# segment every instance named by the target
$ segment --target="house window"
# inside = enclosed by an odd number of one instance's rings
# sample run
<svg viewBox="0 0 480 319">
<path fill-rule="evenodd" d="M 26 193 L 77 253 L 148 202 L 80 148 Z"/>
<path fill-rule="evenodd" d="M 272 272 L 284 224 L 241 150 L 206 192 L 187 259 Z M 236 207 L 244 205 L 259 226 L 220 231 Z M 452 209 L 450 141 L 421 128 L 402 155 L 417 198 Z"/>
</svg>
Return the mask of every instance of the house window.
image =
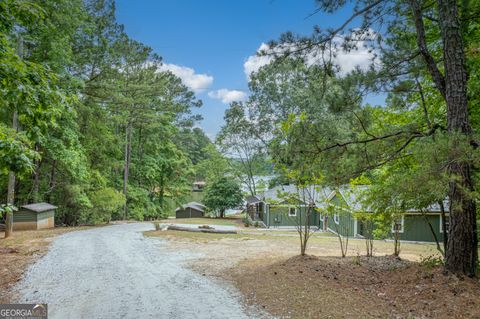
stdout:
<svg viewBox="0 0 480 319">
<path fill-rule="evenodd" d="M 339 219 L 339 215 L 338 214 L 334 214 L 334 222 L 337 224 L 339 224 L 340 220 Z"/>
<path fill-rule="evenodd" d="M 449 229 L 449 216 L 446 215 L 445 218 L 445 228 L 447 229 L 447 233 Z M 443 225 L 443 219 L 441 214 L 440 217 L 440 233 L 443 233 L 444 232 Z"/>
<path fill-rule="evenodd" d="M 290 207 L 289 210 L 288 216 L 291 217 L 293 217 L 297 216 L 297 209 L 294 207 Z"/>
<path fill-rule="evenodd" d="M 402 215 L 401 217 L 396 219 L 392 224 L 392 233 L 397 233 L 395 232 L 402 233 L 404 232 L 404 216 Z"/>
</svg>

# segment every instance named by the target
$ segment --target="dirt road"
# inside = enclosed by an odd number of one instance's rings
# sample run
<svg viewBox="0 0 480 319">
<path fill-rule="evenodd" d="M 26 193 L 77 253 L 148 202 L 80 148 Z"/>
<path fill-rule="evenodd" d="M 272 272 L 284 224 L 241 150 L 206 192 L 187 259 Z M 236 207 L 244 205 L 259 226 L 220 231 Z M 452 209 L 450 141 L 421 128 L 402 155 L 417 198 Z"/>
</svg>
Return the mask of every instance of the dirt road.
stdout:
<svg viewBox="0 0 480 319">
<path fill-rule="evenodd" d="M 112 226 L 65 234 L 56 239 L 47 255 L 31 267 L 17 287 L 21 302 L 38 303 L 49 303 L 49 318 L 176 318 L 253 318 L 257 315 L 247 315 L 234 291 L 222 284 L 190 270 L 184 264 L 200 256 L 190 252 L 173 252 L 165 247 L 166 241 L 142 236 L 142 231 L 152 229 L 152 224 L 139 224 L 113 225 Z"/>
</svg>

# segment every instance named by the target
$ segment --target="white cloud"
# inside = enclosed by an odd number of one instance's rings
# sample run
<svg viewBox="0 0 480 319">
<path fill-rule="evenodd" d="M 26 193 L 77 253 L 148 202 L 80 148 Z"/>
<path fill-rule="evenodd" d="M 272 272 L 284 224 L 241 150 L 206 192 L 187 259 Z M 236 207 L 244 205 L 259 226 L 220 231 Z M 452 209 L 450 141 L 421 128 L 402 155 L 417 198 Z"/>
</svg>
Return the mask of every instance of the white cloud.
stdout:
<svg viewBox="0 0 480 319">
<path fill-rule="evenodd" d="M 169 71 L 181 79 L 182 81 L 188 88 L 197 93 L 201 92 L 207 89 L 213 84 L 214 77 L 206 74 L 197 74 L 194 69 L 188 67 L 171 64 L 162 64 L 160 68 L 159 67 L 160 71 Z"/>
<path fill-rule="evenodd" d="M 367 70 L 371 63 L 371 60 L 374 54 L 366 48 L 362 47 L 355 50 L 349 52 L 345 52 L 342 50 L 338 52 L 335 58 L 335 62 L 341 68 L 340 74 L 346 74 L 353 70 L 358 66 L 361 70 Z"/>
<path fill-rule="evenodd" d="M 245 62 L 244 65 L 244 72 L 246 75 L 248 80 L 252 72 L 257 72 L 261 67 L 266 65 L 270 63 L 273 59 L 273 57 L 264 55 L 262 56 L 255 54 L 256 55 L 249 56 Z M 266 43 L 262 43 L 258 49 L 257 52 L 266 51 L 270 48 L 269 47 Z"/>
<path fill-rule="evenodd" d="M 375 39 L 376 33 L 372 30 L 371 29 L 367 35 L 358 35 L 353 33 L 349 36 L 353 39 L 356 39 L 357 48 L 347 52 L 342 49 L 341 45 L 343 38 L 339 36 L 334 38 L 333 43 L 337 44 L 337 48 L 333 49 L 333 62 L 339 66 L 341 75 L 346 74 L 355 69 L 357 66 L 365 70 L 369 67 L 375 55 L 374 50 L 369 49 L 366 45 L 369 41 Z M 257 50 L 257 54 L 248 57 L 244 63 L 244 72 L 246 75 L 248 80 L 252 72 L 257 72 L 261 67 L 270 63 L 273 59 L 273 55 L 258 55 L 259 52 L 264 52 L 273 51 L 279 53 L 290 49 L 295 50 L 296 46 L 293 44 L 288 45 L 271 50 L 267 44 L 262 43 Z M 306 62 L 309 66 L 320 62 L 320 52 L 308 52 L 306 58 Z"/>
<path fill-rule="evenodd" d="M 247 95 L 245 92 L 237 90 L 220 89 L 215 91 L 211 91 L 208 93 L 208 97 L 221 100 L 223 103 L 228 104 L 235 101 L 242 101 L 246 99 Z"/>
</svg>

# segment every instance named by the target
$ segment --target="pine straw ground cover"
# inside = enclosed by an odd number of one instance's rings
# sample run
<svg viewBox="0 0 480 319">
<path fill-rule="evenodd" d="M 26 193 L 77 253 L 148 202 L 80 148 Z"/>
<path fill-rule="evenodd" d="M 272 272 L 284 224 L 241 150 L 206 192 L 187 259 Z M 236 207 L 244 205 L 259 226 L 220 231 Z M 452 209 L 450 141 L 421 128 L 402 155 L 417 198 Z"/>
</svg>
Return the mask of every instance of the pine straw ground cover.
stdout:
<svg viewBox="0 0 480 319">
<path fill-rule="evenodd" d="M 335 257 L 297 256 L 284 260 L 271 262 L 262 259 L 244 261 L 229 272 L 229 276 L 244 295 L 247 303 L 259 305 L 273 315 L 284 318 L 480 318 L 480 284 L 478 279 L 464 278 L 444 274 L 441 267 L 429 267 L 388 256 L 378 257 L 351 257 L 343 258 Z"/>
<path fill-rule="evenodd" d="M 145 236 L 158 237 L 168 240 L 168 245 L 162 246 L 176 252 L 185 250 L 200 253 L 200 257 L 191 261 L 190 268 L 204 275 L 229 282 L 243 293 L 246 303 L 262 308 L 279 318 L 460 318 L 480 318 L 480 282 L 476 279 L 444 276 L 441 267 L 429 266 L 435 263 L 418 263 L 423 260 L 434 261 L 438 256 L 434 245 L 402 243 L 401 259 L 391 257 L 393 243 L 375 240 L 375 257 L 369 258 L 363 256 L 364 240 L 351 240 L 349 254 L 346 258 L 341 258 L 338 239 L 322 233 L 316 234 L 310 241 L 308 252 L 312 256 L 298 257 L 299 245 L 297 236 L 286 237 L 284 233 L 246 230 L 235 235 L 194 233 L 170 231 L 145 232 Z"/>
<path fill-rule="evenodd" d="M 12 237 L 4 240 L 4 233 L 0 231 L 0 304 L 11 303 L 14 296 L 12 294 L 11 289 L 21 278 L 24 272 L 28 266 L 46 253 L 49 245 L 52 241 L 54 237 L 68 232 L 87 229 L 92 227 L 85 226 L 83 227 L 60 227 L 53 229 L 25 231 L 15 231 Z"/>
</svg>

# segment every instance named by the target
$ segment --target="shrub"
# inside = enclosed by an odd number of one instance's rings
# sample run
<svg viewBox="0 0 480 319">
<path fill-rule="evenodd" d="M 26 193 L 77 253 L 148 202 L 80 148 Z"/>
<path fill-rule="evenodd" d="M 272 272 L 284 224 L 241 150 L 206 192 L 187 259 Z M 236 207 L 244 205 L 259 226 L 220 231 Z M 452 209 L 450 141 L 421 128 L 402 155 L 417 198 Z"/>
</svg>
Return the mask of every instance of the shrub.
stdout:
<svg viewBox="0 0 480 319">
<path fill-rule="evenodd" d="M 90 219 L 91 209 L 93 207 L 90 199 L 87 195 L 85 191 L 84 186 L 78 185 L 68 185 L 63 188 L 63 194 L 61 204 L 55 215 L 55 220 L 57 224 L 76 225 L 86 223 L 90 223 Z"/>
<path fill-rule="evenodd" d="M 104 222 L 108 222 L 112 219 L 112 214 L 118 211 L 125 203 L 125 196 L 121 193 L 112 188 L 107 187 L 93 192 L 90 197 L 92 205 L 91 213 L 89 215 L 89 222 L 95 224 Z"/>
<path fill-rule="evenodd" d="M 428 256 L 422 256 L 420 262 L 421 265 L 426 267 L 429 268 L 433 268 L 444 264 L 444 261 L 442 257 L 435 255 L 430 255 Z"/>
</svg>

